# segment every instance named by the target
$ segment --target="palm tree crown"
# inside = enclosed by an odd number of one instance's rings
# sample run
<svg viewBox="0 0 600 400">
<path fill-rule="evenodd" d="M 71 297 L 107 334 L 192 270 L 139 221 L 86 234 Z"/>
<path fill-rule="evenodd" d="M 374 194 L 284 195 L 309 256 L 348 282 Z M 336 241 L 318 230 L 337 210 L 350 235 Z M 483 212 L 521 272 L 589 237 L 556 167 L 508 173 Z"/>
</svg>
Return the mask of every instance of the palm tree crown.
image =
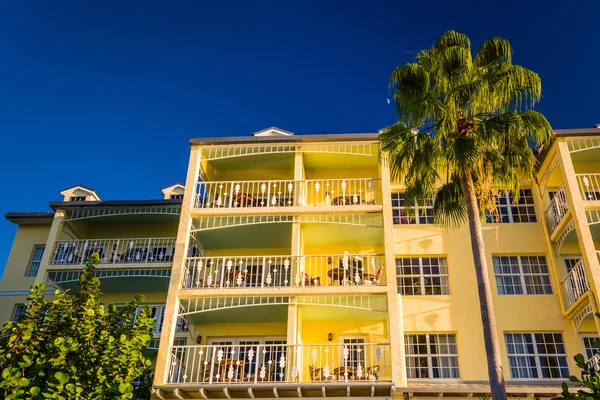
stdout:
<svg viewBox="0 0 600 400">
<path fill-rule="evenodd" d="M 406 187 L 405 198 L 407 205 L 414 205 L 419 199 L 436 197 L 433 213 L 437 221 L 447 226 L 460 226 L 466 221 L 467 215 L 464 197 L 459 182 L 460 178 L 468 175 L 472 178 L 476 191 L 488 193 L 491 186 L 509 190 L 518 197 L 520 180 L 532 176 L 537 162 L 533 148 L 545 143 L 550 138 L 551 126 L 543 115 L 530 109 L 541 97 L 541 80 L 536 73 L 512 63 L 512 49 L 508 41 L 497 37 L 484 41 L 473 59 L 469 37 L 453 31 L 448 31 L 441 35 L 432 47 L 418 53 L 416 61 L 397 68 L 391 73 L 391 85 L 394 91 L 398 122 L 382 131 L 380 137 L 383 159 L 388 163 L 392 179 L 403 178 Z"/>
</svg>

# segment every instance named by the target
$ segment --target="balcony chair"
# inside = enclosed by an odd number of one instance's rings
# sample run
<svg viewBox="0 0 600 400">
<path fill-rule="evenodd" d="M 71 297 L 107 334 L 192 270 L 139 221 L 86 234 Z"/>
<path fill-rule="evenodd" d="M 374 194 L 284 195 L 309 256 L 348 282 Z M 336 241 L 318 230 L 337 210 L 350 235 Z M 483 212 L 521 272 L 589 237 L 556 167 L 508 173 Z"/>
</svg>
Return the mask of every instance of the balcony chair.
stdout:
<svg viewBox="0 0 600 400">
<path fill-rule="evenodd" d="M 239 194 L 235 194 L 232 198 L 232 207 L 256 207 L 256 200 L 254 196 L 250 194 L 246 193 L 237 193 Z"/>
<path fill-rule="evenodd" d="M 331 381 L 335 380 L 333 374 L 328 376 L 329 377 L 325 377 L 324 374 L 323 368 L 317 368 L 313 365 L 309 365 L 309 373 L 311 380 L 311 381 L 315 382 L 322 381 Z"/>
</svg>

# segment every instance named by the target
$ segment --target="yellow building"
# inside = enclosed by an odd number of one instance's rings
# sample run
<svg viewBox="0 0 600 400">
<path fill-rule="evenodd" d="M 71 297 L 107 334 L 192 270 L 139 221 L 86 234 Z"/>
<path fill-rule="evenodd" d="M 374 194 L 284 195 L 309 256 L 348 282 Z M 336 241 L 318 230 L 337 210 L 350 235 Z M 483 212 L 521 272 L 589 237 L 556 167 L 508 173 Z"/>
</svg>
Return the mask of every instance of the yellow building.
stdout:
<svg viewBox="0 0 600 400">
<path fill-rule="evenodd" d="M 468 229 L 450 232 L 432 224 L 430 200 L 425 199 L 410 219 L 403 204 L 402 183 L 390 182 L 388 170 L 379 163 L 377 134 L 298 135 L 271 127 L 251 136 L 192 140 L 186 182 L 163 189 L 164 199 L 152 201 L 102 201 L 95 191 L 80 185 L 63 191 L 64 202 L 50 203 L 53 213 L 7 213 L 7 218 L 19 226 L 0 287 L 2 318 L 13 318 L 34 279 L 64 288 L 74 288 L 84 255 L 99 250 L 102 260 L 97 271 L 108 302 L 123 302 L 137 292 L 145 293 L 158 321 L 153 348 L 158 347 L 153 396 L 160 399 L 320 397 L 472 397 L 489 391 L 476 282 Z M 498 200 L 499 218 L 484 224 L 487 258 L 508 395 L 550 397 L 560 392 L 560 383 L 577 370 L 572 359 L 576 353 L 594 354 L 592 339 L 597 338 L 600 326 L 593 317 L 600 288 L 600 267 L 596 242 L 600 242 L 600 129 L 556 130 L 555 140 L 542 155 L 536 179 L 523 185 L 518 205 L 508 193 Z"/>
</svg>

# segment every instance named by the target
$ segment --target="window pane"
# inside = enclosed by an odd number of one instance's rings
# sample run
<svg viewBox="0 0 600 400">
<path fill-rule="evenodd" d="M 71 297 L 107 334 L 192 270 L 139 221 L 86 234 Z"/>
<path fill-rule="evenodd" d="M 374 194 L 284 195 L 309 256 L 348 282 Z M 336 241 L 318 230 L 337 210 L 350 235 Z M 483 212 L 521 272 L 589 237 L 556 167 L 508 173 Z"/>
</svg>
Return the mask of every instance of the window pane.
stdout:
<svg viewBox="0 0 600 400">
<path fill-rule="evenodd" d="M 450 294 L 450 289 L 448 273 L 447 260 L 441 257 L 425 257 L 421 258 L 402 258 L 396 259 L 396 268 L 398 293 L 405 295 L 445 295 Z"/>
<path fill-rule="evenodd" d="M 411 379 L 422 379 L 426 378 L 443 379 L 460 379 L 460 374 L 456 338 L 455 334 L 413 334 L 411 335 L 405 335 L 405 348 L 407 371 L 407 377 Z"/>
</svg>

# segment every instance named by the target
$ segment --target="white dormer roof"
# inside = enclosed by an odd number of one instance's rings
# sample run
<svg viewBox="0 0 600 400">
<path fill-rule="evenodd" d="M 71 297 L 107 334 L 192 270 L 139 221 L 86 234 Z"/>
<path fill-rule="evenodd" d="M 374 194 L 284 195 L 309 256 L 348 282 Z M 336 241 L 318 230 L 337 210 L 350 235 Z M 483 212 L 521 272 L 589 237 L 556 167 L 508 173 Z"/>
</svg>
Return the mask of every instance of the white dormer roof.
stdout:
<svg viewBox="0 0 600 400">
<path fill-rule="evenodd" d="M 285 130 L 275 127 L 269 127 L 271 128 L 264 129 L 253 133 L 253 136 L 291 136 L 295 133 Z"/>
<path fill-rule="evenodd" d="M 175 183 L 175 184 L 162 188 L 161 191 L 164 195 L 164 199 L 170 199 L 172 194 L 173 195 L 183 195 L 185 192 L 185 187 L 186 186 L 181 183 Z"/>
<path fill-rule="evenodd" d="M 64 189 L 59 193 L 64 197 L 63 201 L 69 201 L 71 197 L 86 197 L 85 201 L 101 201 L 101 199 L 94 189 L 80 185 L 76 185 L 71 187 Z"/>
</svg>

